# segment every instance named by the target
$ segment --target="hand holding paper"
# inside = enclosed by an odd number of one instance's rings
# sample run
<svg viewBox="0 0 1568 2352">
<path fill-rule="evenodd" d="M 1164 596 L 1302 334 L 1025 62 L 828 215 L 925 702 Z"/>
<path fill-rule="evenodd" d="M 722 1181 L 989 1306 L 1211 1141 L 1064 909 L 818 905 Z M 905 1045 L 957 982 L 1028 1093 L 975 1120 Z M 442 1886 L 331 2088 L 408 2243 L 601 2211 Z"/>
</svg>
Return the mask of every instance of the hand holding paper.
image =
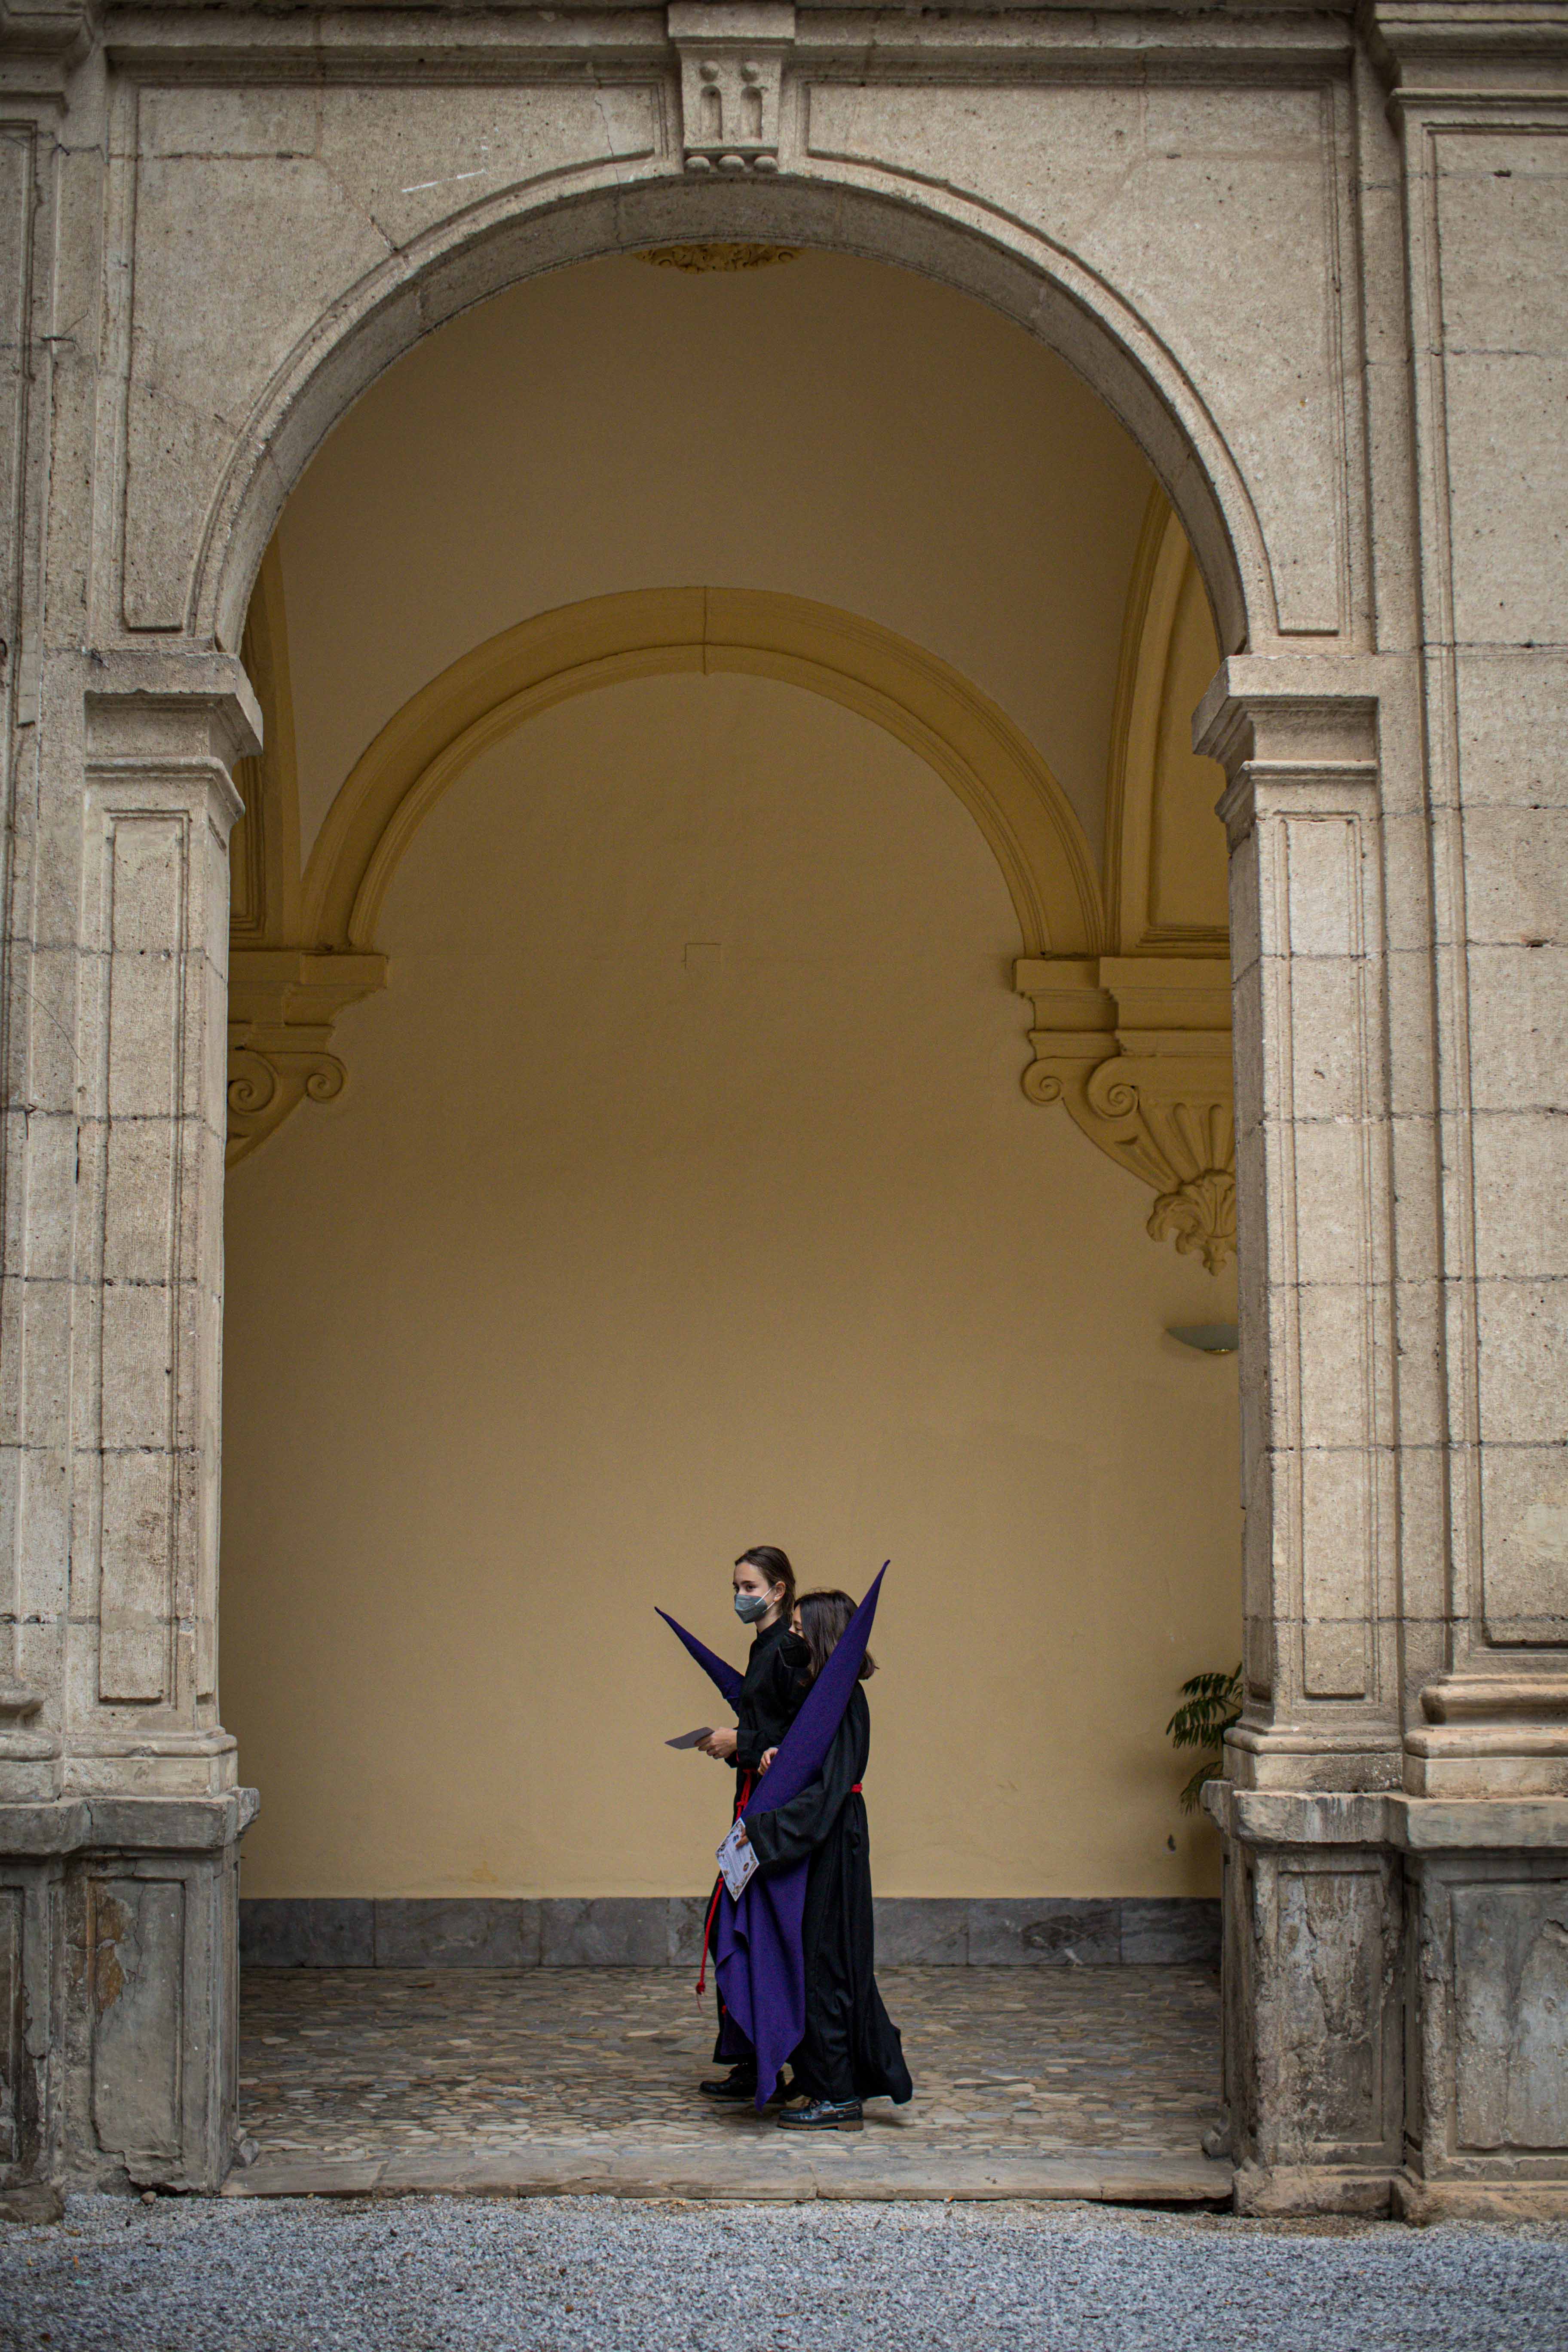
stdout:
<svg viewBox="0 0 1568 2352">
<path fill-rule="evenodd" d="M 743 1821 L 737 1819 L 717 1852 L 717 1857 L 725 1885 L 731 1897 L 737 1899 L 759 1867 L 756 1853 L 750 1844 Z"/>
</svg>

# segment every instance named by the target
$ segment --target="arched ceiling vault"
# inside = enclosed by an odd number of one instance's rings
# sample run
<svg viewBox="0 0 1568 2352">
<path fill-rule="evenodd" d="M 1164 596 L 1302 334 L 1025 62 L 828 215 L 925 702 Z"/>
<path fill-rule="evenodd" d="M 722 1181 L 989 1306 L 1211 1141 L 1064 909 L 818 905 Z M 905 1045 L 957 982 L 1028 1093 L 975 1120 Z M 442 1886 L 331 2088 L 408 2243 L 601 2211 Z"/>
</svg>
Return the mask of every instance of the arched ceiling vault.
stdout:
<svg viewBox="0 0 1568 2352">
<path fill-rule="evenodd" d="M 411 697 L 361 755 L 332 803 L 300 874 L 281 573 L 274 556 L 264 569 L 246 638 L 246 657 L 268 713 L 269 751 L 240 778 L 247 813 L 237 835 L 230 1013 L 230 1164 L 255 1150 L 303 1099 L 331 1100 L 347 1075 L 330 1047 L 338 1013 L 386 982 L 377 925 L 390 881 L 426 815 L 486 747 L 557 703 L 626 678 L 677 672 L 742 671 L 790 682 L 860 713 L 918 753 L 957 793 L 986 837 L 1007 885 L 1020 929 L 1016 985 L 1037 1008 L 1026 1089 L 1038 1102 L 1063 1100 L 1083 1131 L 1159 1194 L 1149 1225 L 1219 1270 L 1235 1235 L 1226 950 L 1223 922 L 1205 924 L 1201 847 L 1194 921 L 1158 919 L 1163 883 L 1194 899 L 1190 782 L 1170 748 L 1171 707 L 1190 687 L 1180 666 L 1213 664 L 1213 634 L 1185 540 L 1162 495 L 1154 494 L 1128 602 L 1118 694 L 1105 887 L 1096 874 L 1080 823 L 1044 760 L 1015 725 L 952 666 L 875 622 L 793 595 L 742 588 L 674 587 L 596 597 L 526 620 L 467 653 Z"/>
</svg>

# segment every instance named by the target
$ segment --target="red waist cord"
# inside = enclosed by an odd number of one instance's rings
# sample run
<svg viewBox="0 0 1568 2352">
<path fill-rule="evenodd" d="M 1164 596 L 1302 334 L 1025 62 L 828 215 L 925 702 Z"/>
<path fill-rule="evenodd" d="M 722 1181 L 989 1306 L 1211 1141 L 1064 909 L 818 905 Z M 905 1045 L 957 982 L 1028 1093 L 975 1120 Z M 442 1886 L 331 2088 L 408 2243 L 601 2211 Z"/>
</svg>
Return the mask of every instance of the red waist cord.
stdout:
<svg viewBox="0 0 1568 2352">
<path fill-rule="evenodd" d="M 715 1885 L 705 1920 L 699 1979 L 696 1986 L 696 1997 L 701 1999 L 705 1989 L 706 1963 L 714 1918 L 723 1885 L 721 1874 Z M 748 1772 L 744 1777 L 737 1796 L 734 1817 L 738 1818 L 750 1794 L 752 1776 Z M 849 1794 L 863 1794 L 863 1783 L 854 1783 Z"/>
<path fill-rule="evenodd" d="M 695 1989 L 697 1998 L 701 1999 L 705 1989 L 706 1963 L 714 1918 L 723 1885 L 721 1873 L 715 1885 L 705 1920 L 699 1979 Z M 749 1798 L 752 1785 L 752 1774 L 748 1770 L 742 1776 L 737 1790 L 732 1819 L 737 1819 Z"/>
</svg>

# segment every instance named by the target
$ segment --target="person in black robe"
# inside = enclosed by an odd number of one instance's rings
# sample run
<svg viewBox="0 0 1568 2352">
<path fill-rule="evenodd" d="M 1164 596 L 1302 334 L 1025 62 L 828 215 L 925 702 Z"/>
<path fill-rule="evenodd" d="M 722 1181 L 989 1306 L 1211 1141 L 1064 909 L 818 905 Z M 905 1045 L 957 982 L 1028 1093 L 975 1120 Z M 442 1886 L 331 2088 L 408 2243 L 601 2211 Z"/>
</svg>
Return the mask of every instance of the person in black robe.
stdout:
<svg viewBox="0 0 1568 2352">
<path fill-rule="evenodd" d="M 737 1721 L 733 1729 L 718 1728 L 699 1744 L 703 1753 L 733 1766 L 737 1778 L 734 1810 L 737 1814 L 762 1767 L 763 1757 L 776 1749 L 798 1711 L 811 1681 L 809 1652 L 792 1624 L 795 1598 L 795 1572 L 787 1555 L 776 1546 L 755 1546 L 742 1555 L 732 1571 L 736 1613 L 757 1628 L 736 1706 Z M 700 2082 L 700 2090 L 710 2098 L 737 2104 L 752 2100 L 756 2088 L 755 2056 L 739 2050 L 726 2030 L 726 2010 L 716 1986 L 718 2029 L 713 2053 L 716 2062 L 732 2061 L 730 2074 Z M 715 1909 L 710 1906 L 704 1950 L 713 1932 Z"/>
<path fill-rule="evenodd" d="M 860 1786 L 870 1753 L 870 1716 L 864 1690 L 857 1685 L 819 1775 L 789 1803 L 749 1818 L 746 1833 L 763 1873 L 809 1859 L 802 1935 L 805 1976 L 805 2023 L 802 2041 L 792 2057 L 793 2095 L 804 2095 L 804 2105 L 785 2108 L 777 2118 L 782 2128 L 859 2131 L 864 2098 L 885 2095 L 902 2105 L 913 2095 L 900 2037 L 882 2003 L 874 1975 L 874 1928 L 868 1816 Z M 854 1614 L 855 1603 L 842 1591 L 819 1591 L 801 1597 L 795 1621 L 810 1660 L 805 1681 L 808 1688 Z M 876 1670 L 868 1654 L 861 1667 L 861 1682 Z"/>
</svg>

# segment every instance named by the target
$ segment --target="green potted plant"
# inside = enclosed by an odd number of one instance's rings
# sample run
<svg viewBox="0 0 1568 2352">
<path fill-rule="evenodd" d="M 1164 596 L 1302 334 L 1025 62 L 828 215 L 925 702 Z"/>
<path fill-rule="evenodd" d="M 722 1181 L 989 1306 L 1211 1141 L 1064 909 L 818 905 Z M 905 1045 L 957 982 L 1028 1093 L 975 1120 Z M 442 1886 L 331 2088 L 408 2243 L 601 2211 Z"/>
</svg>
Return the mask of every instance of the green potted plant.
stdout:
<svg viewBox="0 0 1568 2352">
<path fill-rule="evenodd" d="M 1199 1807 L 1204 1784 L 1221 1774 L 1224 1736 L 1239 1718 L 1242 1709 L 1242 1672 L 1239 1664 L 1230 1672 L 1202 1672 L 1181 1685 L 1182 1703 L 1165 1727 L 1174 1747 L 1206 1750 L 1205 1759 L 1181 1790 L 1182 1809 L 1191 1812 Z"/>
</svg>

